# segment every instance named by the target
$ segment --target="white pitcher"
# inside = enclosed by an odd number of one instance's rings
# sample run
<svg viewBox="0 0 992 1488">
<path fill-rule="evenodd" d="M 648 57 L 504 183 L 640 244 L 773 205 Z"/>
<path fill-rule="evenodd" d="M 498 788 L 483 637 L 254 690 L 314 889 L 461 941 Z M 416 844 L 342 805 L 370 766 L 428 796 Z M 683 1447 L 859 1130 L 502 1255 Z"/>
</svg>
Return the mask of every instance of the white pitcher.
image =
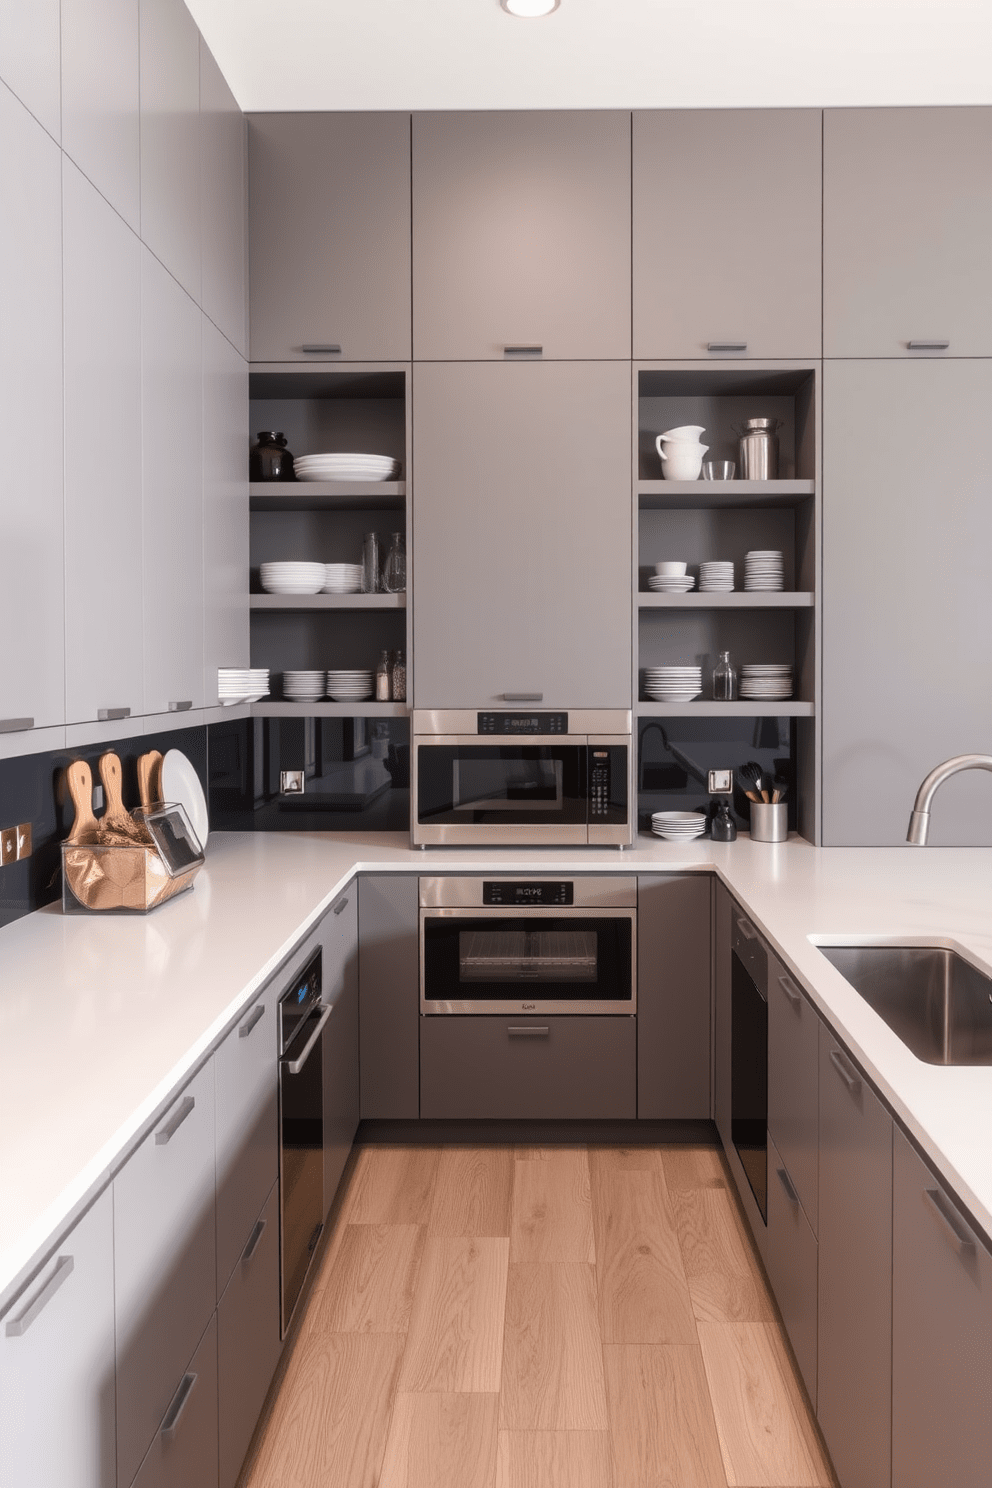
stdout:
<svg viewBox="0 0 992 1488">
<path fill-rule="evenodd" d="M 709 447 L 701 443 L 695 443 L 684 440 L 672 440 L 665 446 L 662 435 L 657 437 L 656 447 L 662 463 L 662 474 L 664 478 L 675 480 L 697 480 L 700 475 L 703 458 Z"/>
</svg>

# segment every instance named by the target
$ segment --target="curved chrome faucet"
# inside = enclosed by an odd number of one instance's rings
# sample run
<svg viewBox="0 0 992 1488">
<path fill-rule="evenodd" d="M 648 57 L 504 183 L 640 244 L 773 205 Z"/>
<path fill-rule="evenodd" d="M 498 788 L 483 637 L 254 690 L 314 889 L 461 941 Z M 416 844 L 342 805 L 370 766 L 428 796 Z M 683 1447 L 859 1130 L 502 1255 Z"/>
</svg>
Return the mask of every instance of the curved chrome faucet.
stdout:
<svg viewBox="0 0 992 1488">
<path fill-rule="evenodd" d="M 981 769 L 992 771 L 992 755 L 982 754 L 965 754 L 950 758 L 937 766 L 925 778 L 918 791 L 907 834 L 907 841 L 914 845 L 927 845 L 930 821 L 930 809 L 933 797 L 942 783 L 955 774 L 969 769 Z"/>
</svg>

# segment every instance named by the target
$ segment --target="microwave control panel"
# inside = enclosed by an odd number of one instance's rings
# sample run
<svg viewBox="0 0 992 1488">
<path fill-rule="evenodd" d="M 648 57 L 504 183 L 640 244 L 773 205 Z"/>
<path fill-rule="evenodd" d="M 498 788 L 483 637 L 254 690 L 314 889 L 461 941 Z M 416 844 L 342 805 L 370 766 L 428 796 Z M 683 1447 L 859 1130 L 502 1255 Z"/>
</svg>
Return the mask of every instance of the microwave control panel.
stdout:
<svg viewBox="0 0 992 1488">
<path fill-rule="evenodd" d="M 478 734 L 483 735 L 539 736 L 556 735 L 566 735 L 568 731 L 568 712 L 544 712 L 521 714 L 501 712 L 479 712 L 477 722 Z"/>
<path fill-rule="evenodd" d="M 610 806 L 610 753 L 608 749 L 590 748 L 590 813 L 592 817 L 609 815 Z"/>
<path fill-rule="evenodd" d="M 569 881 L 519 881 L 497 880 L 483 882 L 483 904 L 487 906 L 522 905 L 559 905 L 568 906 L 574 904 L 574 892 L 573 883 Z"/>
</svg>

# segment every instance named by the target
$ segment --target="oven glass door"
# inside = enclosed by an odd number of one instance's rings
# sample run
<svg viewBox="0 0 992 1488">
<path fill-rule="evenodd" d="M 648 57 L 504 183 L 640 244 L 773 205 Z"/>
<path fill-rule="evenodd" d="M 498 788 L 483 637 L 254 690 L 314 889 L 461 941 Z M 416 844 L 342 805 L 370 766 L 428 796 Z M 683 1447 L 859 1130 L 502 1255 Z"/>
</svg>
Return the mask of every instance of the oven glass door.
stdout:
<svg viewBox="0 0 992 1488">
<path fill-rule="evenodd" d="M 768 1016 L 767 1003 L 735 950 L 732 954 L 731 1027 L 731 1136 L 763 1220 L 767 1223 L 767 1078 Z"/>
<path fill-rule="evenodd" d="M 532 912 L 441 910 L 422 913 L 422 1011 L 435 1013 L 576 1012 L 633 1012 L 635 1008 L 632 979 L 632 912 L 599 910 L 572 915 Z"/>
<path fill-rule="evenodd" d="M 587 752 L 586 744 L 517 742 L 499 743 L 420 744 L 417 753 L 417 816 L 423 826 L 474 825 L 585 825 L 588 817 Z"/>
</svg>

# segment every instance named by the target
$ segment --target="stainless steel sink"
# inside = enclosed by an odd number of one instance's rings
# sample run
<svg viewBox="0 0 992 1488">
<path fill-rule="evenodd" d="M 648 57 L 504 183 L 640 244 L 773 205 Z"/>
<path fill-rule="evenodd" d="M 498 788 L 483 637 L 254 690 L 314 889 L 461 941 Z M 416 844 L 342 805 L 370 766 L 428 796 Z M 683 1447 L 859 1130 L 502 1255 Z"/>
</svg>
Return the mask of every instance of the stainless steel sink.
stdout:
<svg viewBox="0 0 992 1488">
<path fill-rule="evenodd" d="M 992 980 L 951 949 L 934 946 L 871 945 L 817 947 L 920 1060 L 935 1065 L 992 1065 Z"/>
</svg>

